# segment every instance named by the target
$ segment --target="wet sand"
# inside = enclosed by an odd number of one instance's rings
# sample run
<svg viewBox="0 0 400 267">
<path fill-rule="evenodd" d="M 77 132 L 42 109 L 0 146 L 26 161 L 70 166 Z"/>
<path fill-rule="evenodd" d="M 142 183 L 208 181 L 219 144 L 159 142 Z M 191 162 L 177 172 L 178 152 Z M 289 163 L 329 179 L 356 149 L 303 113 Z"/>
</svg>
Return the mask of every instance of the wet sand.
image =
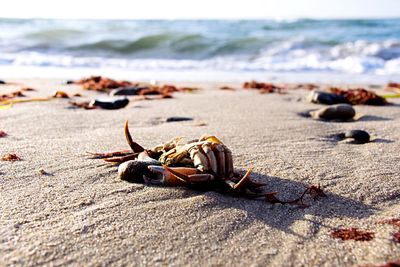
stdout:
<svg viewBox="0 0 400 267">
<path fill-rule="evenodd" d="M 0 111 L 0 129 L 8 133 L 7 137 L 0 138 L 0 155 L 14 152 L 24 160 L 15 162 L 0 162 L 0 265 L 26 266 L 39 265 L 81 265 L 188 266 L 354 266 L 383 263 L 400 259 L 400 245 L 393 241 L 392 234 L 400 229 L 376 223 L 381 220 L 400 216 L 400 99 L 390 100 L 397 105 L 383 107 L 355 106 L 357 113 L 364 115 L 359 121 L 343 123 L 329 123 L 301 117 L 298 113 L 323 106 L 305 102 L 306 90 L 293 90 L 286 94 L 260 94 L 254 90 L 221 91 L 219 86 L 228 84 L 207 83 L 196 85 L 203 89 L 194 93 L 176 93 L 173 99 L 145 101 L 132 101 L 126 108 L 119 110 L 86 110 L 69 108 L 68 100 L 58 99 L 46 102 L 24 103 Z M 266 191 L 277 192 L 282 199 L 291 199 L 302 193 L 307 185 L 320 185 L 327 195 L 306 208 L 230 197 L 214 192 L 201 192 L 180 188 L 168 188 L 129 183 L 116 179 L 116 168 L 85 156 L 87 151 L 100 152 L 128 149 L 123 133 L 125 119 L 129 120 L 132 135 L 143 146 L 152 147 L 175 136 L 184 136 L 191 140 L 205 133 L 216 135 L 233 151 L 235 169 L 245 170 L 254 165 L 253 179 L 267 183 Z M 72 94 L 79 92 L 87 98 L 98 96 L 98 93 L 85 91 L 76 86 L 66 86 L 59 80 L 36 80 L 21 81 L 39 91 L 25 93 L 29 96 L 48 96 L 57 88 Z M 341 227 L 354 227 L 375 232 L 373 241 L 345 241 L 330 238 L 331 231 Z M 361 145 L 351 144 L 347 141 L 336 141 L 329 136 L 352 129 L 365 129 L 375 138 L 372 142 Z M 193 121 L 165 123 L 166 118 L 173 116 L 193 117 Z M 0 86 L 1 93 L 18 87 Z M 237 83 L 230 86 L 241 88 Z"/>
</svg>

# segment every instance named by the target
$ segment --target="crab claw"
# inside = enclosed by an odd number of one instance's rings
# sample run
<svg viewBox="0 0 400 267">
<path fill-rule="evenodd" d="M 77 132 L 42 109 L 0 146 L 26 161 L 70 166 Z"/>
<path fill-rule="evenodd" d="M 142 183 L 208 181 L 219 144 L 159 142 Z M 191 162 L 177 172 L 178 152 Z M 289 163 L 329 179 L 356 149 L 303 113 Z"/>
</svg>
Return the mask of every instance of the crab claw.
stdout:
<svg viewBox="0 0 400 267">
<path fill-rule="evenodd" d="M 153 165 L 155 164 L 151 162 L 150 162 L 134 160 L 130 160 L 123 163 L 119 165 L 118 170 L 118 177 L 122 180 L 123 180 L 136 183 L 143 183 L 144 181 L 144 177 L 152 177 L 153 173 L 149 171 L 148 166 Z"/>
<path fill-rule="evenodd" d="M 251 173 L 252 173 L 253 167 L 251 167 L 246 173 L 240 180 L 240 181 L 236 183 L 233 187 L 234 190 L 239 190 L 249 181 Z"/>
<path fill-rule="evenodd" d="M 139 153 L 145 150 L 144 148 L 137 143 L 133 141 L 132 137 L 129 131 L 128 120 L 126 120 L 124 128 L 125 136 L 127 141 L 129 145 L 133 151 L 135 153 Z"/>
<path fill-rule="evenodd" d="M 151 177 L 145 177 L 145 181 L 150 183 L 155 184 L 159 184 L 171 186 L 183 186 L 187 185 L 190 180 L 190 176 L 196 174 L 197 169 L 193 168 L 186 168 L 182 167 L 170 168 L 166 166 L 159 166 L 151 165 L 147 167 L 154 175 Z"/>
</svg>

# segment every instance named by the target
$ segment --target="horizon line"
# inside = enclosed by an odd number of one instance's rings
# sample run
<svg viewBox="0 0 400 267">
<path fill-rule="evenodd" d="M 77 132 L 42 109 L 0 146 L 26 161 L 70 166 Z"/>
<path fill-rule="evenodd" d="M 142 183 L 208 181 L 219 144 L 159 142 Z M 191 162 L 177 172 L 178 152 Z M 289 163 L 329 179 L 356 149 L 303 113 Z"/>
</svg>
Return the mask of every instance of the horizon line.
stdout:
<svg viewBox="0 0 400 267">
<path fill-rule="evenodd" d="M 196 17 L 192 18 L 186 17 L 178 17 L 174 18 L 164 17 L 165 18 L 159 17 L 150 17 L 146 18 L 142 17 L 136 18 L 107 18 L 71 17 L 64 17 L 60 18 L 54 17 L 27 17 L 5 16 L 0 16 L 0 19 L 30 20 L 34 19 L 43 20 L 256 20 L 270 20 L 274 21 L 297 20 L 395 20 L 400 19 L 400 17 L 394 16 L 383 17 L 383 16 L 356 17 L 334 17 L 336 16 L 329 17 L 325 17 L 311 16 L 305 17 L 301 16 L 297 17 Z"/>
</svg>

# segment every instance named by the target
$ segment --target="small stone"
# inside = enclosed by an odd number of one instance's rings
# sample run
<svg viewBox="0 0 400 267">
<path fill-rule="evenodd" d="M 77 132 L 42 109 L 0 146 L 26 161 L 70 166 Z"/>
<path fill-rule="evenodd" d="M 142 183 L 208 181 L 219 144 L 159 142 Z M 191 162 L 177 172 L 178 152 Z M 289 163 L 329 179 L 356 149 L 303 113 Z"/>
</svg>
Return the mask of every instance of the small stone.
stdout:
<svg viewBox="0 0 400 267">
<path fill-rule="evenodd" d="M 345 138 L 350 138 L 354 139 L 357 143 L 363 144 L 369 142 L 370 140 L 370 136 L 366 131 L 360 130 L 348 130 L 350 131 L 346 131 L 344 135 Z"/>
<path fill-rule="evenodd" d="M 123 87 L 112 90 L 110 93 L 111 96 L 123 95 L 125 96 L 138 95 L 142 90 L 147 89 L 148 89 L 148 87 L 142 86 L 133 86 L 131 87 Z"/>
<path fill-rule="evenodd" d="M 130 100 L 126 98 L 120 99 L 122 98 L 115 99 L 111 98 L 109 99 L 96 99 L 90 102 L 89 105 L 92 106 L 99 107 L 105 109 L 110 109 L 110 110 L 114 109 L 118 109 L 123 108 L 128 105 L 129 101 Z"/>
<path fill-rule="evenodd" d="M 336 104 L 338 105 L 334 105 L 314 111 L 310 112 L 311 117 L 315 119 L 332 120 L 339 120 L 344 121 L 352 119 L 355 115 L 356 113 L 354 109 L 351 105 L 345 104 Z"/>
<path fill-rule="evenodd" d="M 38 169 L 39 174 L 44 175 L 48 175 L 48 171 L 47 173 L 44 169 L 40 168 L 41 169 Z"/>
<path fill-rule="evenodd" d="M 308 95 L 307 100 L 312 103 L 317 103 L 330 105 L 335 104 L 344 103 L 348 103 L 347 99 L 343 96 L 331 93 L 320 91 L 313 91 Z"/>
<path fill-rule="evenodd" d="M 194 118 L 186 117 L 168 117 L 166 120 L 166 122 L 175 122 L 188 121 L 192 121 L 193 119 Z"/>
</svg>

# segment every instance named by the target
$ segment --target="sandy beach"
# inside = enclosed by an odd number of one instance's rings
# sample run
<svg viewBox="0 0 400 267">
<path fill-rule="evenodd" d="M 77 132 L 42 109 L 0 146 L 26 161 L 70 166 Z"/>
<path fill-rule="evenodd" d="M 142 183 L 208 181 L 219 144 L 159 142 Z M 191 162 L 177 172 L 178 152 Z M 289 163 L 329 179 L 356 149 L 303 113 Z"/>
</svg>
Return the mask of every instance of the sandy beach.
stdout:
<svg viewBox="0 0 400 267">
<path fill-rule="evenodd" d="M 15 153 L 23 159 L 15 162 L 0 161 L 0 266 L 7 266 L 210 266 L 353 266 L 382 265 L 387 262 L 400 260 L 400 244 L 393 241 L 393 235 L 400 228 L 377 222 L 400 217 L 400 99 L 391 99 L 392 106 L 355 106 L 356 112 L 363 116 L 355 122 L 324 122 L 302 117 L 298 113 L 324 106 L 308 103 L 305 98 L 309 91 L 303 89 L 291 90 L 286 94 L 261 94 L 253 90 L 242 90 L 241 84 L 201 83 L 179 83 L 201 89 L 192 93 L 175 93 L 172 99 L 145 101 L 131 101 L 127 107 L 119 110 L 88 110 L 71 108 L 67 99 L 56 99 L 45 102 L 21 103 L 0 111 L 0 129 L 9 135 L 0 139 L 0 155 Z M 103 152 L 129 149 L 122 129 L 127 119 L 134 139 L 145 147 L 152 147 L 178 135 L 193 139 L 206 133 L 216 135 L 233 151 L 235 169 L 244 171 L 254 165 L 253 179 L 267 183 L 266 191 L 277 192 L 279 197 L 288 200 L 299 196 L 309 185 L 320 185 L 327 196 L 310 202 L 308 207 L 275 204 L 223 195 L 216 192 L 200 192 L 183 188 L 161 187 L 130 183 L 117 179 L 117 168 L 98 159 L 91 159 L 85 152 Z M 37 90 L 25 93 L 29 97 L 43 97 L 51 95 L 54 90 L 62 90 L 70 94 L 79 93 L 84 95 L 76 101 L 98 97 L 100 93 L 82 90 L 78 85 L 63 85 L 64 81 L 57 79 L 27 79 L 18 81 Z M 371 241 L 358 241 L 335 239 L 329 235 L 335 229 L 353 227 L 376 233 Z M 373 138 L 372 142 L 359 145 L 336 140 L 330 136 L 352 129 L 367 130 Z M 167 123 L 165 119 L 172 116 L 192 117 L 193 121 Z M 18 86 L 1 85 L 1 93 L 16 90 Z M 219 90 L 222 85 L 234 87 L 236 91 Z"/>
</svg>

